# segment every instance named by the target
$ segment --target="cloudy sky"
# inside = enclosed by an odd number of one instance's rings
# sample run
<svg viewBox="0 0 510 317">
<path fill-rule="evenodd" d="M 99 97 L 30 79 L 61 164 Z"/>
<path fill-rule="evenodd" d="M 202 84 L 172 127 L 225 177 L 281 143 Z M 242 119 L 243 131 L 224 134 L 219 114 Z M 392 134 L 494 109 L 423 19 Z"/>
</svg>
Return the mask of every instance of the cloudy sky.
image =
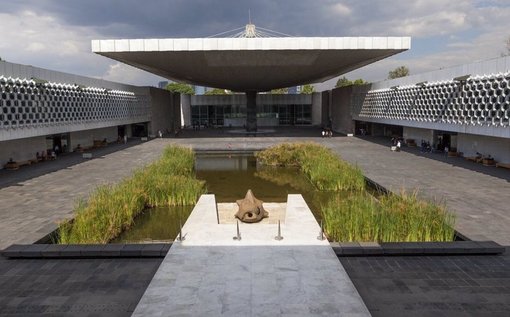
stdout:
<svg viewBox="0 0 510 317">
<path fill-rule="evenodd" d="M 215 0 L 15 0 L 0 0 L 0 57 L 7 61 L 138 85 L 156 85 L 161 78 L 91 53 L 90 44 L 91 39 L 132 38 L 166 38 L 205 37 L 243 26 L 247 23 L 249 9 L 254 25 L 297 36 L 412 36 L 411 50 L 345 75 L 350 79 L 362 78 L 369 81 L 385 80 L 389 70 L 402 65 L 407 65 L 412 73 L 418 73 L 473 61 L 498 57 L 507 51 L 505 44 L 510 35 L 510 0 L 416 0 L 354 0 L 344 1 L 322 0 Z M 334 84 L 330 81 L 318 86 L 323 89 Z"/>
</svg>

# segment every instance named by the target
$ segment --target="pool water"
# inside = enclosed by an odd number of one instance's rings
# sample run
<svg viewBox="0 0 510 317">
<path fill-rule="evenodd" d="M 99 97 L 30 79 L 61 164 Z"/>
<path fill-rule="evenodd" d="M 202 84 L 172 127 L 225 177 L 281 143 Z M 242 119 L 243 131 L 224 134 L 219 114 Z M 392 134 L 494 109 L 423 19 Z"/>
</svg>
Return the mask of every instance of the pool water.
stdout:
<svg viewBox="0 0 510 317">
<path fill-rule="evenodd" d="M 244 197 L 250 188 L 256 197 L 265 202 L 287 202 L 287 194 L 302 194 L 307 203 L 318 221 L 321 219 L 320 206 L 339 193 L 321 192 L 316 190 L 306 177 L 296 168 L 270 167 L 258 165 L 253 153 L 224 154 L 198 153 L 195 167 L 197 178 L 206 181 L 208 193 L 214 194 L 218 203 L 225 202 L 233 202 Z M 184 224 L 194 206 L 176 206 L 172 207 L 156 208 L 147 210 L 135 219 L 134 225 L 128 230 L 124 232 L 113 242 L 118 243 L 153 241 L 172 241 L 177 235 L 179 231 L 179 221 Z"/>
</svg>

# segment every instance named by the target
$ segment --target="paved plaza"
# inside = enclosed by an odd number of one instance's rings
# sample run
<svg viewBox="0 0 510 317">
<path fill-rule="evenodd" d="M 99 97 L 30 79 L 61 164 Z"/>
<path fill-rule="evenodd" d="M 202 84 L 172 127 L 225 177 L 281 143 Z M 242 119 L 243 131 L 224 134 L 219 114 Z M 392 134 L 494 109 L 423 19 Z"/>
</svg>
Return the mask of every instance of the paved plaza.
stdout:
<svg viewBox="0 0 510 317">
<path fill-rule="evenodd" d="M 410 192 L 418 187 L 421 196 L 444 201 L 457 215 L 456 229 L 472 240 L 491 239 L 503 245 L 510 245 L 510 212 L 505 193 L 510 193 L 509 171 L 493 167 L 478 167 L 475 163 L 467 162 L 479 169 L 473 170 L 462 166 L 464 160 L 460 158 L 437 159 L 441 154 L 421 154 L 416 151 L 406 152 L 391 152 L 388 146 L 376 140 L 347 137 L 320 138 L 317 129 L 292 129 L 280 131 L 266 137 L 233 137 L 225 132 L 209 131 L 183 131 L 180 138 L 170 138 L 156 139 L 43 175 L 22 181 L 0 189 L 0 249 L 15 243 L 33 243 L 54 230 L 62 219 L 71 217 L 74 205 L 78 199 L 85 197 L 99 184 L 116 182 L 130 175 L 132 171 L 158 158 L 162 149 L 168 144 L 175 143 L 192 147 L 198 150 L 254 150 L 264 148 L 280 142 L 299 141 L 314 141 L 330 147 L 343 158 L 361 167 L 367 177 L 390 189 L 397 191 L 404 187 Z M 58 160 L 47 163 L 59 164 Z"/>
<path fill-rule="evenodd" d="M 85 197 L 99 184 L 113 183 L 131 175 L 132 171 L 158 158 L 163 148 L 169 144 L 176 143 L 202 150 L 257 150 L 280 142 L 297 141 L 314 141 L 328 146 L 345 159 L 360 166 L 369 178 L 392 190 L 419 188 L 422 197 L 443 199 L 457 215 L 457 230 L 471 239 L 491 239 L 504 245 L 510 245 L 510 239 L 507 228 L 510 224 L 510 218 L 504 193 L 510 192 L 510 173 L 506 170 L 483 166 L 457 158 L 447 158 L 440 154 L 425 154 L 414 148 L 406 148 L 400 153 L 391 152 L 386 139 L 347 137 L 320 138 L 316 129 L 290 130 L 261 137 L 232 136 L 220 131 L 183 131 L 179 138 L 156 139 L 115 151 L 96 153 L 94 159 L 86 161 L 59 160 L 47 163 L 48 174 L 31 166 L 18 170 L 23 174 L 1 173 L 3 187 L 0 191 L 0 249 L 15 243 L 33 243 L 54 230 L 61 219 L 71 217 L 76 200 Z M 471 256 L 341 257 L 341 262 L 357 290 L 372 315 L 475 316 L 504 316 L 508 310 L 509 291 L 508 251 L 502 256 Z M 61 260 L 44 259 L 36 260 L 0 260 L 0 315 L 90 315 L 129 316 L 162 260 L 99 259 Z M 68 294 L 57 288 L 48 292 L 47 280 L 61 282 Z M 98 278 L 110 281 L 100 285 L 95 282 Z M 141 275 L 138 280 L 130 280 L 131 275 Z M 183 293 L 172 299 L 183 298 Z M 232 299 L 224 298 L 225 303 Z"/>
</svg>

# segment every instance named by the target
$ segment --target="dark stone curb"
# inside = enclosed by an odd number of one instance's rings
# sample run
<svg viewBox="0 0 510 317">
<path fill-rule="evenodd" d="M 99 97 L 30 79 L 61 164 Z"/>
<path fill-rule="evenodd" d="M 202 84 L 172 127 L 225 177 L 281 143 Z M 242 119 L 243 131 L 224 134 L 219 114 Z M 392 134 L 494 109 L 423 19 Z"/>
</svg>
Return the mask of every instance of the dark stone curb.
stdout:
<svg viewBox="0 0 510 317">
<path fill-rule="evenodd" d="M 413 255 L 417 256 L 422 255 L 458 255 L 467 254 L 471 255 L 476 254 L 503 254 L 506 248 L 493 241 L 455 241 L 453 242 L 401 242 L 387 243 L 365 242 L 331 242 L 330 244 L 337 256 L 364 256 Z"/>
<path fill-rule="evenodd" d="M 107 244 L 103 245 L 97 244 L 79 244 L 71 245 L 49 244 L 31 244 L 25 245 L 15 244 L 10 246 L 5 249 L 0 251 L 1 255 L 8 258 L 101 258 L 152 257 L 165 257 L 171 246 L 171 243 L 160 243 L 156 244 Z"/>
</svg>

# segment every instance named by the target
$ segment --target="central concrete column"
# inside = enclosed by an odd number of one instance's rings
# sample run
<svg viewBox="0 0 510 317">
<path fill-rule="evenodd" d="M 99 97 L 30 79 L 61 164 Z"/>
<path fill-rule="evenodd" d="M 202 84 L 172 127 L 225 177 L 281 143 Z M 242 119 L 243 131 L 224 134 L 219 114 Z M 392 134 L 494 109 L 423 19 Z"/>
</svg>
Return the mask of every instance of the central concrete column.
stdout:
<svg viewBox="0 0 510 317">
<path fill-rule="evenodd" d="M 249 132 L 256 132 L 257 130 L 257 115 L 256 100 L 257 92 L 255 91 L 248 91 L 246 92 L 245 92 L 247 100 L 247 111 L 246 126 L 246 130 Z"/>
</svg>

